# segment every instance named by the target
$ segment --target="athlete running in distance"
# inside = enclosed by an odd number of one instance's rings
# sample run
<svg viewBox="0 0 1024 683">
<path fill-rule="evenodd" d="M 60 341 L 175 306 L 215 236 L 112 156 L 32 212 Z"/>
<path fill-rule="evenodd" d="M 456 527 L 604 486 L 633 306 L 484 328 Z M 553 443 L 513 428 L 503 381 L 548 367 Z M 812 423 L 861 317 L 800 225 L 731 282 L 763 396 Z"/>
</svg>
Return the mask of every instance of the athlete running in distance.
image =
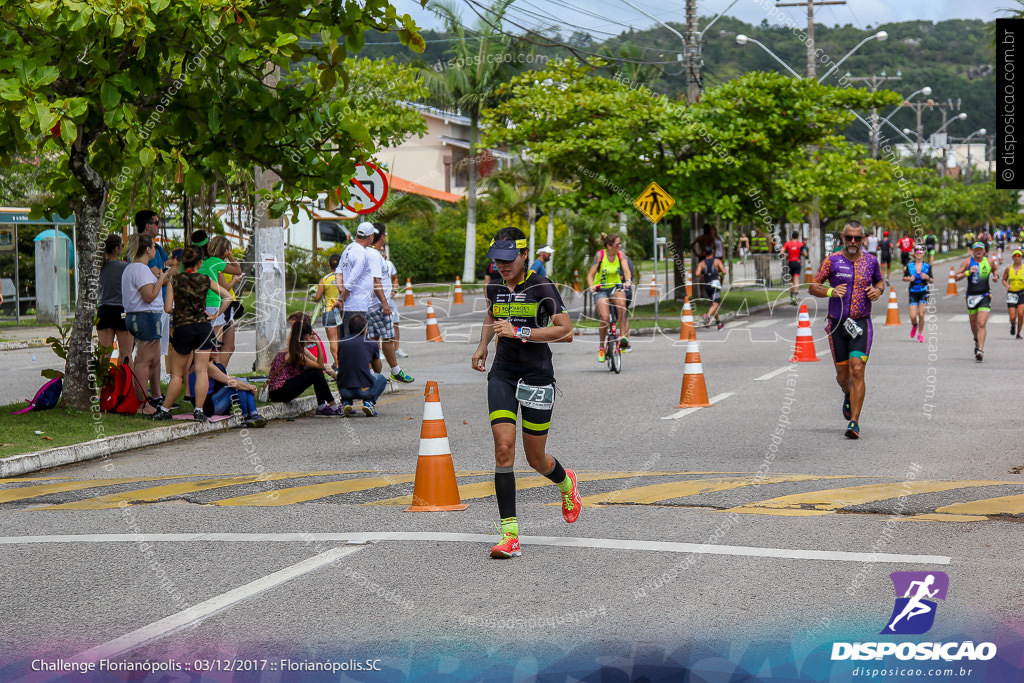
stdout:
<svg viewBox="0 0 1024 683">
<path fill-rule="evenodd" d="M 563 517 L 567 523 L 575 522 L 580 514 L 581 502 L 575 473 L 544 451 L 554 403 L 554 374 L 549 343 L 572 342 L 573 336 L 572 323 L 556 288 L 548 279 L 526 270 L 528 240 L 519 228 L 507 227 L 498 231 L 486 255 L 493 260 L 501 279 L 495 278 L 485 288 L 489 306 L 484 321 L 480 342 L 472 358 L 472 368 L 484 373 L 490 340 L 497 335 L 495 355 L 488 377 L 488 406 L 495 451 L 495 490 L 501 523 L 501 540 L 489 550 L 491 558 L 507 558 L 521 555 L 516 509 L 516 487 L 514 470 L 517 412 L 522 405 L 523 446 L 529 465 L 556 484 L 561 492 Z"/>
<path fill-rule="evenodd" d="M 924 260 L 925 246 L 918 245 L 914 247 L 913 259 L 907 266 L 904 272 L 903 280 L 910 283 L 908 289 L 909 300 L 908 307 L 912 327 L 910 335 L 911 339 L 916 337 L 919 342 L 925 342 L 923 333 L 925 316 L 929 294 L 929 286 L 934 280 L 931 273 L 931 265 Z M 921 335 L 917 332 L 921 329 Z"/>
<path fill-rule="evenodd" d="M 991 280 L 998 280 L 998 267 L 992 258 L 986 255 L 986 247 L 984 241 L 977 241 L 972 246 L 972 255 L 963 261 L 955 274 L 955 281 L 967 278 L 966 300 L 972 333 L 974 337 L 974 353 L 977 361 L 982 363 L 985 340 L 987 332 L 986 327 L 991 308 Z"/>
<path fill-rule="evenodd" d="M 1018 248 L 1012 251 L 1012 262 L 1004 271 L 1002 281 L 1007 290 L 1007 303 L 1010 319 L 1010 336 L 1016 335 L 1016 339 L 1021 339 L 1024 331 L 1024 251 Z"/>
<path fill-rule="evenodd" d="M 871 321 L 871 302 L 878 300 L 886 285 L 874 256 L 862 251 L 865 233 L 863 225 L 856 221 L 850 221 L 844 226 L 842 237 L 845 247 L 842 251 L 833 254 L 823 261 L 809 289 L 811 296 L 830 298 L 826 330 L 836 370 L 836 380 L 844 392 L 843 415 L 848 422 L 845 434 L 846 438 L 857 439 L 860 434 L 859 419 L 866 391 L 864 376 L 873 336 Z"/>
<path fill-rule="evenodd" d="M 708 298 L 712 302 L 708 312 L 703 315 L 704 326 L 709 328 L 711 318 L 714 317 L 718 330 L 722 329 L 724 325 L 721 321 L 718 313 L 722 299 L 722 281 L 726 275 L 726 270 L 721 259 L 714 256 L 714 252 L 709 249 L 704 252 L 704 258 L 698 263 L 696 274 L 697 278 L 703 278 Z"/>
<path fill-rule="evenodd" d="M 788 271 L 790 278 L 790 299 L 792 305 L 797 305 L 797 296 L 799 292 L 801 269 L 801 258 L 808 255 L 806 245 L 799 239 L 800 235 L 799 231 L 794 230 L 791 235 L 791 240 L 787 241 L 782 248 L 787 257 Z"/>
</svg>

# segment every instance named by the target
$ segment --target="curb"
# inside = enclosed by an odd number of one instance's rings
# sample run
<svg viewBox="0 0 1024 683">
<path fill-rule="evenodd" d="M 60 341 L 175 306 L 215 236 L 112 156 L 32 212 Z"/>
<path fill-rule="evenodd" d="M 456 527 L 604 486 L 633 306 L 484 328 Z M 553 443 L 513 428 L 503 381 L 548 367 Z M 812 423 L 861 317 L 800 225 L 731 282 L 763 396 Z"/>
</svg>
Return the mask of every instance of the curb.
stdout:
<svg viewBox="0 0 1024 683">
<path fill-rule="evenodd" d="M 31 453 L 12 456 L 0 460 L 0 478 L 6 478 L 90 460 L 109 457 L 114 454 L 226 429 L 241 425 L 241 419 L 236 417 L 213 423 L 202 423 L 188 422 L 123 434 Z M 300 416 L 315 410 L 317 399 L 313 396 L 305 396 L 288 403 L 264 405 L 259 412 L 268 419 L 282 419 Z"/>
<path fill-rule="evenodd" d="M 49 346 L 44 339 L 37 338 L 23 341 L 0 342 L 0 352 L 6 351 L 19 350 L 31 348 L 41 348 Z"/>
</svg>

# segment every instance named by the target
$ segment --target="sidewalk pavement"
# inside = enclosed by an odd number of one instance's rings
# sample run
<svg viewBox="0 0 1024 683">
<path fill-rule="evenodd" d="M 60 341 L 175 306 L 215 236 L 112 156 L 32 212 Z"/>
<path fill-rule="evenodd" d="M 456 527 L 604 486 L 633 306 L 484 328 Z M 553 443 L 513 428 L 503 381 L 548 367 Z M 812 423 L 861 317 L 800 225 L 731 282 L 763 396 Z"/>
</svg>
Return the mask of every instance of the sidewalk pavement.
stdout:
<svg viewBox="0 0 1024 683">
<path fill-rule="evenodd" d="M 52 325 L 5 325 L 0 327 L 0 347 L 0 351 L 45 347 L 48 346 L 45 341 L 48 337 L 58 335 L 56 326 Z"/>
</svg>

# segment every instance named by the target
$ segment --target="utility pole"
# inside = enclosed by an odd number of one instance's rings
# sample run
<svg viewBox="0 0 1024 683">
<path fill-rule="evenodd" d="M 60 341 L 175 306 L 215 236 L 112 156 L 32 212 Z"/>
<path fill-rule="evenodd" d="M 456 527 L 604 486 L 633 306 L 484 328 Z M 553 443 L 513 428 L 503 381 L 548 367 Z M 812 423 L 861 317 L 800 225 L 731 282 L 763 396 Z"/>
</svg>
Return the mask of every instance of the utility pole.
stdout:
<svg viewBox="0 0 1024 683">
<path fill-rule="evenodd" d="M 917 141 L 916 160 L 916 166 L 922 166 L 922 154 L 923 132 L 922 113 L 925 108 L 931 110 L 936 107 L 939 107 L 943 120 L 943 126 L 945 126 L 947 118 L 947 110 L 950 111 L 954 110 L 959 111 L 961 107 L 961 102 L 959 98 L 955 104 L 951 99 L 944 103 L 937 102 L 931 98 L 923 102 L 909 102 L 905 101 L 899 106 L 912 108 L 915 112 Z"/>
<path fill-rule="evenodd" d="M 701 89 L 701 54 L 700 35 L 698 24 L 697 4 L 696 0 L 687 0 L 686 5 L 687 31 L 685 36 L 687 85 L 686 96 L 687 103 L 692 104 L 699 100 Z"/>
<path fill-rule="evenodd" d="M 896 76 L 887 76 L 884 71 L 880 75 L 876 75 L 859 77 L 851 77 L 847 80 L 865 82 L 869 87 L 871 92 L 875 93 L 884 82 L 892 80 L 901 80 L 902 77 L 899 71 Z M 880 142 L 880 125 L 878 115 L 877 108 L 873 106 L 872 111 L 871 119 L 870 140 L 873 159 L 878 159 L 879 146 Z"/>
<path fill-rule="evenodd" d="M 814 32 L 814 6 L 841 5 L 846 4 L 846 0 L 805 0 L 804 2 L 782 3 L 777 3 L 775 7 L 788 7 L 807 6 L 808 24 L 806 46 L 807 44 L 807 79 L 816 79 L 816 62 Z M 813 197 L 812 206 L 809 216 L 808 252 L 812 260 L 816 259 L 820 262 L 824 257 L 824 242 L 822 238 L 820 222 L 820 197 Z M 812 157 L 817 153 L 817 146 L 810 146 L 808 150 Z"/>
</svg>

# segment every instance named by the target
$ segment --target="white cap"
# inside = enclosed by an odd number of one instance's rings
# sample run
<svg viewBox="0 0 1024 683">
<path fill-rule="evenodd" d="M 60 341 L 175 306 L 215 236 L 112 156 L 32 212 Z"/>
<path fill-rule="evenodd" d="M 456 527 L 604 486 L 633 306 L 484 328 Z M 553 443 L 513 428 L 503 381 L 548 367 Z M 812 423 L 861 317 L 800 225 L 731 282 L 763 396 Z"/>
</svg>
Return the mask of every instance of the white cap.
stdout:
<svg viewBox="0 0 1024 683">
<path fill-rule="evenodd" d="M 357 237 L 365 237 L 372 236 L 376 235 L 377 231 L 375 227 L 372 223 L 367 222 L 363 222 L 359 224 L 356 233 Z"/>
<path fill-rule="evenodd" d="M 544 253 L 553 254 L 555 250 L 551 247 L 547 245 L 544 245 L 538 249 L 538 253 Z"/>
</svg>

